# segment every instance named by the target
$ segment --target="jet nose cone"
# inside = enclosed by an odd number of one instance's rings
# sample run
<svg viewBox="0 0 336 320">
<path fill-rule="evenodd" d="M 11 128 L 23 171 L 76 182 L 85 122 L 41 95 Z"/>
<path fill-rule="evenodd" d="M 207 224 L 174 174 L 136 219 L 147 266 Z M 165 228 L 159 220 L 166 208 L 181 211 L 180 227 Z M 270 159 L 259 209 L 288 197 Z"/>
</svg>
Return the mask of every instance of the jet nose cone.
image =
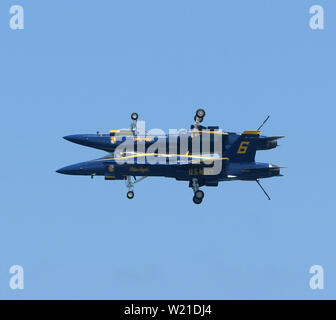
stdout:
<svg viewBox="0 0 336 320">
<path fill-rule="evenodd" d="M 84 163 L 77 163 L 79 164 L 70 165 L 62 168 L 56 171 L 58 173 L 72 175 L 76 175 L 81 174 L 82 171 L 84 166 Z"/>
<path fill-rule="evenodd" d="M 87 140 L 85 136 L 81 135 L 67 135 L 69 136 L 64 136 L 63 138 L 68 141 L 75 143 L 77 143 L 81 144 L 82 143 L 86 140 Z"/>
<path fill-rule="evenodd" d="M 57 173 L 64 174 L 70 174 L 71 169 L 69 167 L 66 167 L 56 170 Z"/>
<path fill-rule="evenodd" d="M 90 146 L 90 139 L 89 141 L 90 135 L 86 134 L 79 134 L 77 135 L 71 135 L 63 137 L 64 139 L 74 143 L 86 146 Z"/>
</svg>

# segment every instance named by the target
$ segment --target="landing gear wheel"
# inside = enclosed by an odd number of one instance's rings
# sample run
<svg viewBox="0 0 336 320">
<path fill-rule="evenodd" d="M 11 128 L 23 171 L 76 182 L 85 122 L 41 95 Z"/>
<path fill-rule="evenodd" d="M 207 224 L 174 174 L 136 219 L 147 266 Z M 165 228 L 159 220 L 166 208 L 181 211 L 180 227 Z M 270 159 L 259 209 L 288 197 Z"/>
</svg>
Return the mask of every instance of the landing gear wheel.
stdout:
<svg viewBox="0 0 336 320">
<path fill-rule="evenodd" d="M 201 200 L 204 198 L 204 192 L 202 190 L 198 190 L 194 193 L 194 197 Z"/>
<path fill-rule="evenodd" d="M 196 115 L 198 118 L 202 118 L 202 121 L 205 115 L 205 110 L 203 109 L 199 109 L 196 111 Z"/>
<path fill-rule="evenodd" d="M 203 121 L 203 117 L 197 117 L 195 114 L 194 120 L 197 121 L 199 122 L 197 123 L 201 123 Z"/>
<path fill-rule="evenodd" d="M 131 115 L 131 119 L 135 121 L 138 119 L 138 114 L 136 113 L 132 113 Z"/>
<path fill-rule="evenodd" d="M 127 197 L 128 199 L 132 199 L 134 196 L 134 192 L 132 191 L 128 191 L 127 193 Z"/>
<path fill-rule="evenodd" d="M 196 204 L 201 204 L 202 200 L 203 199 L 196 198 L 194 195 L 193 200 L 193 202 Z"/>
</svg>

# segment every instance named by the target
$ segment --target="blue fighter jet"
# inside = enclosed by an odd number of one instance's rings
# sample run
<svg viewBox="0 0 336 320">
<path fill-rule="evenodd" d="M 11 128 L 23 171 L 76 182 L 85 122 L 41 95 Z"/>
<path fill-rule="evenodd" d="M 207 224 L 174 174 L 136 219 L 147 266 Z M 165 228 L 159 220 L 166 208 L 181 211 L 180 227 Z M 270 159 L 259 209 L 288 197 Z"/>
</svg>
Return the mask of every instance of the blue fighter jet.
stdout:
<svg viewBox="0 0 336 320">
<path fill-rule="evenodd" d="M 250 181 L 256 181 L 269 200 L 270 198 L 260 183 L 259 179 L 277 176 L 281 176 L 280 171 L 282 167 L 268 163 L 255 162 L 256 151 L 272 149 L 278 146 L 277 140 L 284 136 L 274 136 L 268 137 L 260 135 L 260 130 L 269 118 L 269 115 L 257 130 L 247 130 L 242 133 L 226 132 L 221 131 L 217 126 L 201 126 L 206 112 L 202 109 L 197 109 L 194 119 L 194 123 L 189 130 L 181 130 L 168 134 L 161 132 L 146 132 L 138 126 L 138 113 L 132 113 L 131 117 L 132 121 L 130 129 L 122 130 L 112 130 L 108 133 L 84 134 L 65 136 L 64 139 L 82 145 L 106 151 L 108 155 L 101 158 L 72 165 L 57 170 L 58 173 L 73 175 L 104 176 L 106 180 L 126 180 L 127 198 L 132 199 L 134 195 L 134 184 L 140 182 L 145 178 L 155 176 L 173 178 L 179 181 L 187 181 L 193 192 L 193 200 L 194 204 L 200 204 L 204 197 L 204 193 L 199 187 L 206 186 L 217 187 L 219 182 L 235 180 Z"/>
</svg>

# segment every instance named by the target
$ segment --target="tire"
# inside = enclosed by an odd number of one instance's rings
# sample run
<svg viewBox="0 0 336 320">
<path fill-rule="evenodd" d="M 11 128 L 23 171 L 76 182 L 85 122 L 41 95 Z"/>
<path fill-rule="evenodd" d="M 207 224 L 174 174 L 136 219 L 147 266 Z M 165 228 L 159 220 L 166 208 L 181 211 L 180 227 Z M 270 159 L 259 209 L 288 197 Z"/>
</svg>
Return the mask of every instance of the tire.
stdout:
<svg viewBox="0 0 336 320">
<path fill-rule="evenodd" d="M 132 199 L 134 196 L 134 192 L 132 191 L 128 191 L 127 193 L 127 197 L 128 199 Z"/>
<path fill-rule="evenodd" d="M 132 113 L 131 116 L 132 121 L 133 120 L 137 120 L 138 118 L 138 114 L 136 113 Z"/>
<path fill-rule="evenodd" d="M 204 118 L 205 114 L 205 110 L 203 109 L 198 109 L 196 112 L 196 116 L 199 118 Z"/>
<path fill-rule="evenodd" d="M 200 124 L 203 120 L 203 118 L 197 117 L 195 114 L 194 120 L 197 121 L 197 119 Z"/>
<path fill-rule="evenodd" d="M 195 198 L 202 200 L 204 197 L 204 192 L 201 190 L 197 190 L 194 195 Z"/>
<path fill-rule="evenodd" d="M 194 196 L 193 198 L 193 202 L 196 204 L 201 204 L 202 200 L 203 199 L 199 199 Z"/>
</svg>

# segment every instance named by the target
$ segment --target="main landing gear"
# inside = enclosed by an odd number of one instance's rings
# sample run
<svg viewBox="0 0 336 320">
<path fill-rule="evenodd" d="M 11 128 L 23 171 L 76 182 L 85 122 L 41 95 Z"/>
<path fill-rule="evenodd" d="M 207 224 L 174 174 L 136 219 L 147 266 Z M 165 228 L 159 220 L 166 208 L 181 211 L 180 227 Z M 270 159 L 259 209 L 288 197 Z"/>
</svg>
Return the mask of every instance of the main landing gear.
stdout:
<svg viewBox="0 0 336 320">
<path fill-rule="evenodd" d="M 135 112 L 131 114 L 131 116 L 132 122 L 130 126 L 132 131 L 135 132 L 137 128 L 138 113 Z"/>
<path fill-rule="evenodd" d="M 138 114 L 134 112 L 134 113 L 131 114 L 131 119 L 135 121 L 138 119 Z"/>
<path fill-rule="evenodd" d="M 200 204 L 202 201 L 204 197 L 204 193 L 203 191 L 199 189 L 199 185 L 197 180 L 196 178 L 192 179 L 191 184 L 191 185 L 194 192 L 193 201 L 196 204 Z"/>
<path fill-rule="evenodd" d="M 194 117 L 195 122 L 194 127 L 197 128 L 198 128 L 200 124 L 203 120 L 205 116 L 205 110 L 203 109 L 198 109 L 196 112 L 195 116 Z"/>
</svg>

